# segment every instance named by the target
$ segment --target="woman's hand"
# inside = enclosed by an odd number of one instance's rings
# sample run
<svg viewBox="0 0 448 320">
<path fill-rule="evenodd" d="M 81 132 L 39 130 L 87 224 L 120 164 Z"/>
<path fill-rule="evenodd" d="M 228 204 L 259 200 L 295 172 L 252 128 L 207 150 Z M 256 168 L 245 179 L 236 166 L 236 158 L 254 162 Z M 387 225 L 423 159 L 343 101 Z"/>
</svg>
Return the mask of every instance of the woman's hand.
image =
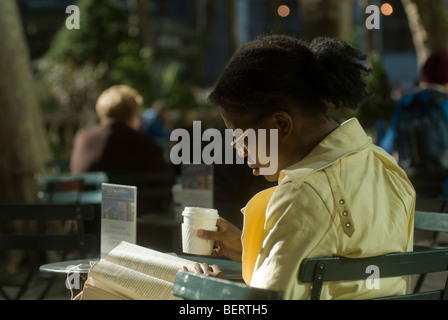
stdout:
<svg viewBox="0 0 448 320">
<path fill-rule="evenodd" d="M 219 267 L 219 266 L 215 265 L 211 265 L 211 266 L 206 263 L 195 263 L 193 270 L 188 270 L 188 268 L 184 266 L 183 265 L 183 270 L 198 274 L 202 274 L 206 276 L 216 277 L 217 278 L 226 279 L 225 275 Z"/>
<path fill-rule="evenodd" d="M 217 221 L 218 231 L 197 230 L 197 235 L 198 237 L 203 239 L 215 241 L 217 243 L 218 247 L 213 250 L 211 256 L 224 256 L 229 258 L 237 262 L 242 262 L 242 251 L 241 234 L 241 230 L 229 222 L 224 219 L 220 217 Z"/>
</svg>

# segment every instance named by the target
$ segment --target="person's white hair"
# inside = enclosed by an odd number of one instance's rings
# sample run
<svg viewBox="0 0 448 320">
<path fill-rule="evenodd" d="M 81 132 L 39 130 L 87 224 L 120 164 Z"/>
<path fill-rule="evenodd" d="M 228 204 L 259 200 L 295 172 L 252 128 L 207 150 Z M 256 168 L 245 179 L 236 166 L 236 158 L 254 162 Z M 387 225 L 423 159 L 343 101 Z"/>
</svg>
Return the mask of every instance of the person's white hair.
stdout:
<svg viewBox="0 0 448 320">
<path fill-rule="evenodd" d="M 112 118 L 118 121 L 124 122 L 128 121 L 131 117 L 143 104 L 143 98 L 136 90 L 126 85 L 115 85 L 102 92 L 96 103 L 96 111 L 100 119 Z"/>
</svg>

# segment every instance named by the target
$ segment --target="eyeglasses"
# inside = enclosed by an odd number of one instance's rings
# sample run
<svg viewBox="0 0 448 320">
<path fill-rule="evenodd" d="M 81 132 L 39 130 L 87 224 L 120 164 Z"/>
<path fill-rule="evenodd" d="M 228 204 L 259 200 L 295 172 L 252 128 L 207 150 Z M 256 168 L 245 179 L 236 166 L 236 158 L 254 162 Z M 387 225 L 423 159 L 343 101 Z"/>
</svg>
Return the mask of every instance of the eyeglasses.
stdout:
<svg viewBox="0 0 448 320">
<path fill-rule="evenodd" d="M 232 147 L 234 147 L 240 157 L 244 157 L 247 151 L 247 149 L 244 143 L 243 144 L 243 139 L 247 137 L 252 131 L 253 129 L 255 132 L 255 129 L 253 128 L 257 128 L 263 123 L 265 116 L 263 116 L 258 118 L 258 122 L 256 122 L 255 126 L 244 131 L 238 138 L 234 139 L 231 143 Z"/>
<path fill-rule="evenodd" d="M 250 128 L 243 132 L 241 136 L 231 142 L 232 147 L 234 147 L 238 153 L 239 156 L 244 157 L 244 155 L 246 152 L 246 148 L 244 144 L 245 143 L 241 143 L 243 139 L 249 135 L 250 131 L 250 130 L 254 130 Z"/>
</svg>

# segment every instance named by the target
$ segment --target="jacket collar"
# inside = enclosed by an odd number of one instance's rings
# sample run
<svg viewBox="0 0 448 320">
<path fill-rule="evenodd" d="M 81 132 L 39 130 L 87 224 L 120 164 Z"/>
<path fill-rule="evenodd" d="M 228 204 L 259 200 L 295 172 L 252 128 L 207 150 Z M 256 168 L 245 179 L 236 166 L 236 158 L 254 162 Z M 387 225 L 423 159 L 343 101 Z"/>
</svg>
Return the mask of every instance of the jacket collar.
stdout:
<svg viewBox="0 0 448 320">
<path fill-rule="evenodd" d="M 372 139 L 368 137 L 356 118 L 353 118 L 343 123 L 323 140 L 303 159 L 299 162 L 281 171 L 279 178 L 279 185 L 287 176 L 296 186 L 300 186 L 306 179 L 310 175 L 315 172 L 326 168 L 347 155 L 364 150 L 372 144 Z"/>
</svg>

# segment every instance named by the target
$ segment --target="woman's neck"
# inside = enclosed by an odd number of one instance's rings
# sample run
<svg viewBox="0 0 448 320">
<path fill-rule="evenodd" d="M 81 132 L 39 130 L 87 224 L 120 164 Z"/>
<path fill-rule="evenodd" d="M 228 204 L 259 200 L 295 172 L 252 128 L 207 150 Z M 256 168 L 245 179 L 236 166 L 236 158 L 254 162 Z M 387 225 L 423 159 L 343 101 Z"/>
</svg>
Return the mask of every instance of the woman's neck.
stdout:
<svg viewBox="0 0 448 320">
<path fill-rule="evenodd" d="M 339 127 L 339 123 L 327 116 L 323 116 L 318 118 L 312 118 L 300 119 L 299 125 L 295 129 L 293 133 L 289 138 L 289 143 L 286 145 L 288 150 L 282 150 L 284 159 L 283 169 L 302 160 L 322 141 L 332 132 Z"/>
</svg>

